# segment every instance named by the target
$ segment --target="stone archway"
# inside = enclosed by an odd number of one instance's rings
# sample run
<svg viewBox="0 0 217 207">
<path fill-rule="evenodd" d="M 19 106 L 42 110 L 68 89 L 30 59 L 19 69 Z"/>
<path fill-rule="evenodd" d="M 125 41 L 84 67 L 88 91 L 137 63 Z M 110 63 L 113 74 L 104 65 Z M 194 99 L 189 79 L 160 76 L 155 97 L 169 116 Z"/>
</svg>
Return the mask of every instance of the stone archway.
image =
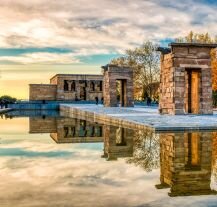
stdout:
<svg viewBox="0 0 217 207">
<path fill-rule="evenodd" d="M 119 106 L 119 100 L 120 102 L 120 106 L 125 107 L 132 107 L 134 106 L 133 95 L 133 72 L 132 68 L 126 67 L 121 67 L 114 65 L 108 65 L 101 67 L 105 70 L 103 72 L 104 74 L 104 106 L 109 107 L 115 107 Z M 117 80 L 120 84 L 120 101 L 119 99 L 118 101 L 116 89 L 117 91 Z"/>
</svg>

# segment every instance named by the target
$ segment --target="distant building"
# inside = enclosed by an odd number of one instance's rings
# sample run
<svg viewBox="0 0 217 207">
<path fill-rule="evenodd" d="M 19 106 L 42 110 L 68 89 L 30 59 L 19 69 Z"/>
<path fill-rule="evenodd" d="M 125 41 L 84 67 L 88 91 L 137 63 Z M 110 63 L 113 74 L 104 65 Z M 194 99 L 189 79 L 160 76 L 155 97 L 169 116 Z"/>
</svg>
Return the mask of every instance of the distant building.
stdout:
<svg viewBox="0 0 217 207">
<path fill-rule="evenodd" d="M 69 100 L 73 101 L 78 100 L 95 101 L 96 96 L 100 101 L 103 95 L 103 76 L 101 75 L 83 75 L 79 74 L 75 75 L 71 74 L 56 74 L 55 76 L 50 79 L 50 84 L 30 84 L 29 87 L 29 100 L 32 101 L 57 101 L 64 101 Z"/>
</svg>

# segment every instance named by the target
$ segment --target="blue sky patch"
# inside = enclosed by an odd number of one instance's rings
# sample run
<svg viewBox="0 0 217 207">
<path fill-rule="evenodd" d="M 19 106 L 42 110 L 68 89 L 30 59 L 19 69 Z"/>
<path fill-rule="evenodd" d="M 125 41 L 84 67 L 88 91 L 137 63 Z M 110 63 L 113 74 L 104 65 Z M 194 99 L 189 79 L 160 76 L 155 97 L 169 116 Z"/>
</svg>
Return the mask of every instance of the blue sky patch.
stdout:
<svg viewBox="0 0 217 207">
<path fill-rule="evenodd" d="M 108 63 L 113 59 L 118 57 L 122 55 L 118 54 L 104 54 L 102 55 L 96 55 L 86 56 L 82 56 L 78 57 L 81 61 L 82 62 L 88 64 L 95 64 L 104 65 Z"/>
<path fill-rule="evenodd" d="M 51 53 L 68 53 L 72 52 L 72 49 L 62 48 L 56 48 L 47 47 L 43 48 L 0 48 L 0 56 L 17 56 L 30 53 L 44 52 Z"/>
</svg>

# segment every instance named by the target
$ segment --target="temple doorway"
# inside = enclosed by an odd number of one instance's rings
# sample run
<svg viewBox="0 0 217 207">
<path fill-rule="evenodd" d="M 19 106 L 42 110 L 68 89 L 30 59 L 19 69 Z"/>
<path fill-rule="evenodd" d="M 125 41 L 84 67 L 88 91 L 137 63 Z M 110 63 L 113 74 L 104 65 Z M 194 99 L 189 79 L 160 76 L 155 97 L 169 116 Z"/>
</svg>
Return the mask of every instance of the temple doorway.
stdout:
<svg viewBox="0 0 217 207">
<path fill-rule="evenodd" d="M 186 96 L 187 100 L 186 103 L 186 107 L 185 111 L 188 113 L 197 114 L 199 114 L 200 106 L 199 108 L 200 94 L 200 75 L 201 71 L 199 70 L 188 70 L 190 69 L 186 70 L 187 74 L 187 79 L 186 84 L 187 82 L 186 89 Z"/>
<path fill-rule="evenodd" d="M 126 106 L 126 80 L 124 79 L 119 79 L 117 80 L 116 81 L 116 89 L 117 97 L 117 101 L 119 105 L 119 106 L 123 107 Z"/>
<path fill-rule="evenodd" d="M 115 65 L 107 64 L 109 65 L 103 66 L 102 65 L 104 77 L 104 87 L 102 87 L 104 92 L 104 106 L 107 107 L 119 107 L 117 106 L 124 107 L 133 107 L 134 105 L 133 81 L 133 69 L 129 67 L 122 67 Z"/>
</svg>

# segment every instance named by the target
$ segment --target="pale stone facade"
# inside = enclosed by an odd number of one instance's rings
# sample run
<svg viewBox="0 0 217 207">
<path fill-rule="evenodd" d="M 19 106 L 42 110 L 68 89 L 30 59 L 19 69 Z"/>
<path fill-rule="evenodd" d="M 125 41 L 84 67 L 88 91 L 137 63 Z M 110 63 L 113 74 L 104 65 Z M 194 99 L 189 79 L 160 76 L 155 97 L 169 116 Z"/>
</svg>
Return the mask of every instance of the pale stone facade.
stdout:
<svg viewBox="0 0 217 207">
<path fill-rule="evenodd" d="M 79 100 L 95 101 L 95 97 L 99 97 L 99 101 L 102 97 L 103 89 L 103 76 L 101 75 L 76 75 L 62 74 L 58 74 L 56 75 L 50 79 L 50 83 L 52 84 L 56 84 L 57 86 L 57 95 L 56 99 L 59 100 L 75 100 L 76 98 Z"/>
<path fill-rule="evenodd" d="M 97 97 L 99 102 L 104 102 L 104 106 L 108 107 L 111 106 L 117 106 L 130 107 L 134 106 L 133 93 L 133 72 L 132 68 L 126 67 L 119 67 L 115 65 L 102 66 L 103 70 L 103 75 L 84 75 L 62 74 L 58 74 L 50 79 L 50 84 L 30 84 L 30 89 L 29 100 L 32 101 L 75 101 L 79 100 L 84 101 L 95 101 Z M 118 95 L 118 91 L 118 83 L 120 90 Z"/>
<path fill-rule="evenodd" d="M 120 87 L 120 106 L 129 107 L 130 107 L 134 106 L 133 95 L 133 72 L 132 68 L 128 67 L 120 67 L 116 65 L 114 65 L 108 64 L 110 65 L 102 66 L 104 77 L 104 106 L 109 107 L 114 107 L 118 106 L 117 91 L 117 81 L 119 81 Z"/>
<path fill-rule="evenodd" d="M 29 117 L 29 132 L 32 133 L 52 133 L 56 132 L 56 119 L 53 117 Z"/>
<path fill-rule="evenodd" d="M 51 101 L 56 100 L 57 86 L 58 85 L 50 84 L 30 84 L 29 87 L 29 100 L 33 101 L 40 100 L 44 100 Z"/>
<path fill-rule="evenodd" d="M 160 97 L 159 110 L 161 114 L 185 114 L 189 113 L 200 114 L 213 114 L 212 103 L 212 81 L 211 66 L 210 53 L 211 49 L 217 47 L 217 45 L 213 44 L 184 43 L 171 43 L 171 52 L 166 51 L 166 55 L 162 49 L 161 62 L 160 91 Z"/>
<path fill-rule="evenodd" d="M 30 84 L 30 91 L 29 100 L 31 101 L 42 100 L 46 100 L 69 101 L 80 100 L 89 101 L 95 101 L 95 98 L 98 97 L 98 100 L 101 100 L 103 96 L 103 76 L 101 75 L 83 75 L 63 74 L 58 74 L 56 75 L 50 79 L 50 84 Z"/>
</svg>

